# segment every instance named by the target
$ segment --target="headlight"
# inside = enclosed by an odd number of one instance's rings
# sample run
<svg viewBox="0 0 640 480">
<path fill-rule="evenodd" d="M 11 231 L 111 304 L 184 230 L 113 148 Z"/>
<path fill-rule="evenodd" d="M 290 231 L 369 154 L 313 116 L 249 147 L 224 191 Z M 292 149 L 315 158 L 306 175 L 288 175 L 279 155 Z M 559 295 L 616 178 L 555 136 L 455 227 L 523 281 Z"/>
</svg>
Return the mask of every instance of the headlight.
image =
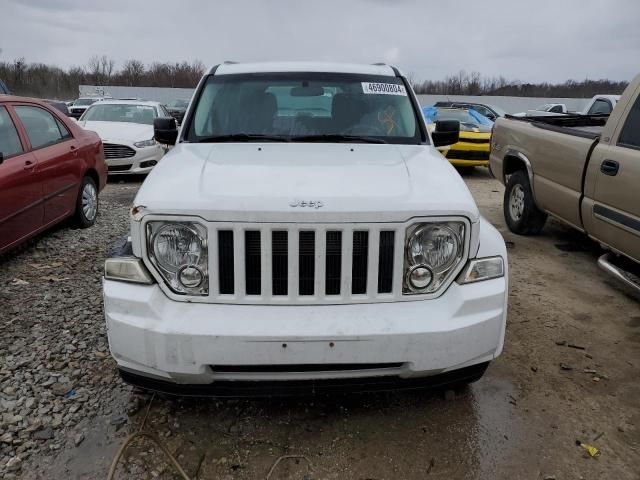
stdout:
<svg viewBox="0 0 640 480">
<path fill-rule="evenodd" d="M 156 142 L 154 138 L 151 138 L 151 139 L 138 142 L 135 142 L 134 144 L 137 148 L 141 148 L 153 146 L 157 143 Z"/>
<path fill-rule="evenodd" d="M 435 292 L 447 279 L 451 273 L 461 262 L 464 250 L 464 222 L 443 222 L 441 223 L 427 223 L 415 225 L 409 228 L 407 232 L 407 240 L 405 250 L 405 272 L 403 294 L 423 294 Z"/>
<path fill-rule="evenodd" d="M 208 295 L 208 257 L 207 230 L 201 225 L 194 222 L 170 222 L 152 221 L 147 224 L 147 245 L 149 258 L 170 287 L 175 293 L 195 295 Z"/>
</svg>

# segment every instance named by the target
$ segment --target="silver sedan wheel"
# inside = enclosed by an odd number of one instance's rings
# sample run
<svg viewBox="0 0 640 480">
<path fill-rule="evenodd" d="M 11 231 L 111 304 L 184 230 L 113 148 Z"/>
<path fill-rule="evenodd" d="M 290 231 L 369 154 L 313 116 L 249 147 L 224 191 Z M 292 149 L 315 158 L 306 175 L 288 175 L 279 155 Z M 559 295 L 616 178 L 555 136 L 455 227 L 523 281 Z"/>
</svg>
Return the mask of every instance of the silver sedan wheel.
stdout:
<svg viewBox="0 0 640 480">
<path fill-rule="evenodd" d="M 523 215 L 524 209 L 524 202 L 525 194 L 523 186 L 519 184 L 516 184 L 511 191 L 509 198 L 509 211 L 511 216 L 514 221 L 519 221 Z"/>
<path fill-rule="evenodd" d="M 97 215 L 98 205 L 98 197 L 96 188 L 93 183 L 87 183 L 84 187 L 82 191 L 82 207 L 83 213 L 85 217 L 88 221 L 93 221 Z"/>
</svg>

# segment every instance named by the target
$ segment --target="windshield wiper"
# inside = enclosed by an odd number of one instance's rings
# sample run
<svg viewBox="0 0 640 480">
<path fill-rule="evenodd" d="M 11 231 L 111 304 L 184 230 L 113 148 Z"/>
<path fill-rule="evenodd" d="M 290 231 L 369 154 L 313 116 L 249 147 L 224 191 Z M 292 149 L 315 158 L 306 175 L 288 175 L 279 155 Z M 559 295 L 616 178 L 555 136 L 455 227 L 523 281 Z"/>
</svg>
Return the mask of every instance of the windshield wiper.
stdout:
<svg viewBox="0 0 640 480">
<path fill-rule="evenodd" d="M 374 137 L 354 135 L 330 134 L 320 134 L 316 135 L 308 135 L 291 137 L 293 142 L 327 142 L 366 143 L 384 144 L 389 143 L 382 139 Z"/>
<path fill-rule="evenodd" d="M 236 134 L 231 134 L 211 136 L 202 138 L 198 140 L 198 143 L 231 142 L 244 142 L 261 141 L 284 142 L 289 142 L 288 138 L 281 136 L 274 135 L 256 134 L 238 133 Z"/>
</svg>

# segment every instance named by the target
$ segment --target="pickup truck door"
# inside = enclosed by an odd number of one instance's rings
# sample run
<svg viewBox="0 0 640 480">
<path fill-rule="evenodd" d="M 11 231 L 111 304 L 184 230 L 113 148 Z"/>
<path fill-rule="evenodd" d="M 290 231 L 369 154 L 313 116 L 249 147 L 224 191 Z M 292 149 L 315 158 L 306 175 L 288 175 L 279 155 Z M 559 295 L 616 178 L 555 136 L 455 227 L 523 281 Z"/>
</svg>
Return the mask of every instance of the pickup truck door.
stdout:
<svg viewBox="0 0 640 480">
<path fill-rule="evenodd" d="M 585 199 L 582 212 L 586 230 L 595 238 L 616 250 L 640 262 L 640 95 L 639 95 L 610 138 L 603 138 L 593 151 L 589 164 L 585 188 Z"/>
</svg>

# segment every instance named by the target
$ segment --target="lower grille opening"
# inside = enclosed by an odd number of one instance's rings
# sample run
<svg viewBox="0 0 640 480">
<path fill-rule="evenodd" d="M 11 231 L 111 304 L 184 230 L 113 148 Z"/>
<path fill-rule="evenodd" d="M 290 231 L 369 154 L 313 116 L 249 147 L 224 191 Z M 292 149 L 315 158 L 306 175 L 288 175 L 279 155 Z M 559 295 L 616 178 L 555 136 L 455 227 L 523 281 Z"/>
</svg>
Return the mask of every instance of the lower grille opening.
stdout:
<svg viewBox="0 0 640 480">
<path fill-rule="evenodd" d="M 119 172 L 126 171 L 130 170 L 132 166 L 131 164 L 126 164 L 128 165 L 112 165 L 108 166 L 108 171 L 111 172 Z"/>
<path fill-rule="evenodd" d="M 450 159 L 473 160 L 488 160 L 490 155 L 488 151 L 473 151 L 453 150 L 449 150 L 446 154 L 446 158 Z"/>
<path fill-rule="evenodd" d="M 394 363 L 381 363 L 359 364 L 295 364 L 273 365 L 216 365 L 210 367 L 214 373 L 277 373 L 300 372 L 323 372 L 373 370 L 388 369 L 396 369 L 402 367 L 402 362 Z"/>
</svg>

